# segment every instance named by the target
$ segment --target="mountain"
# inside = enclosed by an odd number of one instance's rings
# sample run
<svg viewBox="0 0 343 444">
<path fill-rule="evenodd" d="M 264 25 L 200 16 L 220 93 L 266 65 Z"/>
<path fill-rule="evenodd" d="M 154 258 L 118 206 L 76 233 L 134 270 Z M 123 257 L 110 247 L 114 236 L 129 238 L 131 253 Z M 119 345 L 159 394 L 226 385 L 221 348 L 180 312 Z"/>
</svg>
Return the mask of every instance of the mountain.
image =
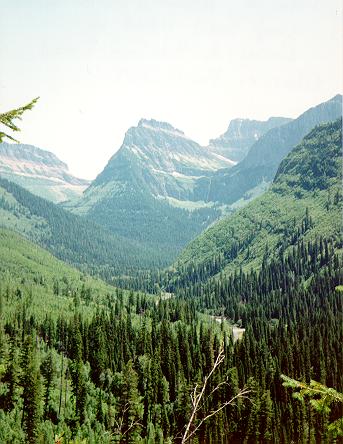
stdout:
<svg viewBox="0 0 343 444">
<path fill-rule="evenodd" d="M 197 178 L 210 175 L 218 169 L 233 166 L 234 162 L 222 156 L 208 151 L 195 142 L 186 137 L 184 133 L 167 123 L 154 120 L 141 119 L 136 127 L 130 128 L 125 135 L 122 146 L 109 161 L 103 172 L 99 174 L 86 193 L 86 198 L 97 192 L 98 188 L 111 183 L 113 188 L 117 191 L 136 187 L 157 198 L 170 199 L 184 201 L 193 200 L 193 189 Z"/>
<path fill-rule="evenodd" d="M 50 251 L 53 255 L 82 269 L 108 276 L 117 275 L 133 269 L 142 268 L 146 265 L 152 267 L 160 265 L 157 255 L 152 260 L 152 253 L 148 248 L 144 249 L 139 243 L 115 236 L 93 222 L 77 216 L 50 202 L 33 194 L 16 184 L 0 177 L 0 227 L 11 229 Z"/>
<path fill-rule="evenodd" d="M 198 196 L 193 192 L 198 179 L 212 175 L 218 169 L 233 166 L 232 161 L 216 153 L 212 153 L 185 136 L 183 132 L 167 123 L 142 119 L 137 126 L 129 129 L 126 134 L 122 145 L 81 198 L 65 206 L 73 212 L 82 215 L 103 225 L 114 233 L 127 238 L 136 240 L 164 255 L 167 264 L 177 254 L 184 245 L 219 216 L 220 211 L 211 204 L 205 204 L 202 196 Z"/>
<path fill-rule="evenodd" d="M 281 117 L 272 117 L 265 121 L 262 121 L 238 118 L 231 121 L 226 132 L 216 139 L 210 139 L 208 149 L 213 152 L 217 153 L 230 159 L 236 162 L 240 162 L 246 155 L 253 144 L 262 136 L 271 129 L 282 125 L 291 121 L 293 119 Z"/>
<path fill-rule="evenodd" d="M 306 112 L 293 122 L 283 118 L 272 118 L 265 122 L 243 121 L 232 123 L 227 133 L 227 140 L 235 140 L 236 145 L 247 146 L 252 137 L 260 137 L 252 146 L 247 156 L 238 164 L 226 157 L 200 145 L 188 138 L 185 134 L 168 123 L 142 119 L 137 126 L 128 129 L 120 148 L 112 157 L 104 169 L 79 199 L 66 203 L 65 208 L 76 214 L 83 216 L 94 221 L 113 233 L 129 240 L 133 240 L 154 251 L 168 265 L 175 259 L 184 246 L 220 217 L 244 205 L 267 189 L 281 160 L 294 145 L 300 141 L 302 137 L 318 123 L 335 118 L 339 115 L 341 96 Z M 254 153 L 262 151 L 259 157 Z M 268 156 L 269 151 L 276 152 Z"/>
<path fill-rule="evenodd" d="M 43 197 L 56 203 L 65 201 L 80 196 L 87 187 L 90 182 L 85 180 L 76 178 L 69 173 L 67 165 L 50 152 L 31 145 L 21 144 L 0 143 L 0 175 L 22 186 L 38 196 Z"/>
<path fill-rule="evenodd" d="M 314 126 L 339 118 L 342 114 L 342 95 L 336 95 L 335 97 L 308 110 L 292 121 L 281 126 L 272 129 L 263 135 L 257 142 L 253 144 L 245 158 L 238 164 L 229 170 L 223 169 L 216 172 L 210 177 L 198 179 L 197 190 L 200 194 L 205 188 L 207 191 L 207 197 L 206 201 L 215 202 L 219 202 L 231 205 L 246 200 L 252 195 L 260 194 L 273 179 L 280 163 L 293 147 L 299 143 L 302 139 Z"/>
<path fill-rule="evenodd" d="M 247 270 L 259 268 L 263 261 L 277 256 L 288 249 L 293 248 L 301 241 L 322 237 L 339 239 L 341 230 L 342 192 L 342 159 L 341 155 L 342 139 L 342 119 L 318 126 L 309 133 L 298 146 L 288 154 L 279 167 L 271 188 L 263 195 L 232 215 L 216 223 L 187 246 L 176 262 L 176 282 L 187 275 L 189 280 L 189 270 L 194 270 L 195 279 L 205 280 L 221 272 L 238 271 L 242 267 Z"/>
</svg>

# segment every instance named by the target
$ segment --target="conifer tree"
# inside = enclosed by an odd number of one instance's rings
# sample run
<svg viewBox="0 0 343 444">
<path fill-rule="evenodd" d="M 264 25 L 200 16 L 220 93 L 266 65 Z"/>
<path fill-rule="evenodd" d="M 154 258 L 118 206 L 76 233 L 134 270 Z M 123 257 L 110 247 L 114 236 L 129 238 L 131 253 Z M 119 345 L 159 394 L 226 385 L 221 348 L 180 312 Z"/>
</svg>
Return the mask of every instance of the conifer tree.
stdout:
<svg viewBox="0 0 343 444">
<path fill-rule="evenodd" d="M 328 416 L 335 404 L 339 404 L 341 413 L 340 416 L 328 425 L 328 430 L 334 438 L 343 437 L 343 417 L 342 413 L 343 399 L 343 394 L 335 390 L 313 380 L 311 380 L 309 384 L 295 380 L 284 375 L 281 375 L 284 381 L 283 386 L 294 389 L 293 397 L 304 403 L 305 398 L 310 399 L 310 403 L 313 409 L 324 416 Z"/>
<path fill-rule="evenodd" d="M 85 418 L 85 408 L 87 395 L 86 388 L 86 380 L 84 372 L 82 357 L 82 340 L 79 321 L 75 317 L 75 329 L 74 333 L 72 337 L 71 356 L 72 360 L 69 366 L 72 383 L 72 389 L 75 399 L 75 411 L 76 415 L 79 419 L 80 423 L 83 423 Z"/>
<path fill-rule="evenodd" d="M 134 442 L 138 441 L 141 427 L 141 421 L 143 417 L 143 405 L 141 402 L 141 397 L 138 388 L 138 376 L 133 367 L 132 361 L 129 360 L 123 371 L 123 379 L 116 423 L 116 433 L 120 435 L 122 441 L 127 443 L 130 442 Z"/>
<path fill-rule="evenodd" d="M 38 365 L 36 355 L 34 350 L 32 338 L 31 336 L 27 336 L 24 343 L 23 350 L 22 378 L 23 394 L 22 393 L 23 401 L 22 423 L 26 434 L 28 443 L 36 444 L 38 438 L 38 432 L 41 416 L 40 406 L 41 398 L 41 376 Z"/>
<path fill-rule="evenodd" d="M 17 349 L 13 338 L 10 342 L 10 350 L 8 364 L 5 373 L 3 377 L 3 382 L 7 383 L 7 392 L 4 397 L 3 403 L 3 407 L 5 411 L 11 411 L 15 404 L 17 388 L 19 380 Z"/>
<path fill-rule="evenodd" d="M 38 100 L 39 96 L 27 104 L 23 106 L 6 112 L 0 113 L 0 123 L 8 128 L 14 132 L 19 132 L 20 128 L 13 122 L 16 120 L 20 120 L 24 112 L 28 110 L 31 110 Z M 0 143 L 2 143 L 6 138 L 15 142 L 20 142 L 12 136 L 0 130 Z"/>
<path fill-rule="evenodd" d="M 49 413 L 50 407 L 50 400 L 51 392 L 53 385 L 53 380 L 55 373 L 55 367 L 53 359 L 52 352 L 50 351 L 42 362 L 41 367 L 41 373 L 45 381 L 45 385 L 44 408 L 44 415 L 46 419 Z"/>
</svg>

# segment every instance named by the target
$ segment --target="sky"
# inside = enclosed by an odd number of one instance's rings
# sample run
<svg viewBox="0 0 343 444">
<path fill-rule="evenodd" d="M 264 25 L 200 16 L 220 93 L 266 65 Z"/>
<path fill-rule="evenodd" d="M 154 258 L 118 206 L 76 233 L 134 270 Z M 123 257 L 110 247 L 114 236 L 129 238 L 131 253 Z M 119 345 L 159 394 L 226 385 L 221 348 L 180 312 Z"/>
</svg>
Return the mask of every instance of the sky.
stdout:
<svg viewBox="0 0 343 444">
<path fill-rule="evenodd" d="M 92 179 L 101 172 L 109 159 L 120 147 L 126 131 L 142 118 L 152 118 L 169 122 L 203 145 L 225 131 L 231 119 L 240 117 L 264 120 L 273 115 L 292 117 L 342 91 L 343 72 L 342 67 L 342 4 L 340 0 L 60 0 L 0 0 L 0 112 L 22 105 L 39 95 L 40 99 L 34 110 L 25 113 L 21 126 L 20 141 L 51 151 L 68 164 L 71 172 L 80 177 Z"/>
</svg>

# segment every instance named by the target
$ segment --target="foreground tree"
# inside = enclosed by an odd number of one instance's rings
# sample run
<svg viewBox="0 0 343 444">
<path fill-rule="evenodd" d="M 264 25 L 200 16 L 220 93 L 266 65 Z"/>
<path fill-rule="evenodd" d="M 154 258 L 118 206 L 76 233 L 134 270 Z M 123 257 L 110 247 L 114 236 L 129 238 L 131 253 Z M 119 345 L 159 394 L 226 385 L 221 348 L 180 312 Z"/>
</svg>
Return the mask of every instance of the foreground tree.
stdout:
<svg viewBox="0 0 343 444">
<path fill-rule="evenodd" d="M 280 375 L 284 381 L 283 386 L 297 390 L 293 393 L 293 397 L 304 403 L 306 398 L 311 400 L 310 401 L 311 406 L 319 413 L 327 417 L 329 416 L 335 404 L 340 405 L 340 412 L 341 416 L 328 424 L 327 428 L 329 433 L 335 438 L 339 437 L 343 437 L 343 417 L 342 412 L 343 398 L 343 394 L 335 390 L 313 380 L 311 380 L 309 384 L 295 380 L 284 375 Z"/>
<path fill-rule="evenodd" d="M 132 361 L 130 360 L 125 367 L 123 373 L 123 378 L 121 386 L 121 395 L 118 404 L 118 414 L 115 423 L 115 434 L 120 440 L 120 442 L 137 442 L 140 440 L 141 422 L 143 415 L 143 405 L 141 402 L 141 397 L 138 388 L 138 376 L 135 370 L 134 370 Z"/>
<path fill-rule="evenodd" d="M 14 132 L 19 132 L 20 128 L 13 122 L 16 120 L 20 120 L 24 112 L 28 110 L 31 110 L 38 100 L 39 96 L 27 104 L 19 108 L 13 109 L 9 111 L 0 114 L 0 123 Z M 19 143 L 19 141 L 10 135 L 0 130 L 0 143 L 2 143 L 6 138 L 15 142 Z"/>
</svg>

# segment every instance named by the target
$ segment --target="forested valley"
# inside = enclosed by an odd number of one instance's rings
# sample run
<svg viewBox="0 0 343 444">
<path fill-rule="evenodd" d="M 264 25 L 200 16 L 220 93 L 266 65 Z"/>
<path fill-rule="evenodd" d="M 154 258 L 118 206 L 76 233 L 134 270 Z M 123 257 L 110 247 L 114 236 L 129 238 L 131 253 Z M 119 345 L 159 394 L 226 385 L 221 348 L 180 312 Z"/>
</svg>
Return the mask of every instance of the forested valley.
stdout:
<svg viewBox="0 0 343 444">
<path fill-rule="evenodd" d="M 270 190 L 241 210 L 212 226 L 190 244 L 171 267 L 153 271 L 145 270 L 114 276 L 104 266 L 118 240 L 111 235 L 106 243 L 106 232 L 99 230 L 95 238 L 86 243 L 87 235 L 96 226 L 81 222 L 81 235 L 77 237 L 77 218 L 2 179 L 2 225 L 0 232 L 0 443 L 187 443 L 342 443 L 343 341 L 343 269 L 341 219 L 342 201 L 341 119 L 314 129 L 282 162 Z M 81 264 L 83 248 L 95 253 Z M 11 230 L 7 220 L 16 220 L 17 230 Z M 74 268 L 62 259 L 79 266 Z"/>
<path fill-rule="evenodd" d="M 54 280 L 50 289 L 49 277 L 36 273 L 34 281 L 8 278 L 1 286 L 1 391 L 0 442 L 53 442 L 63 438 L 67 442 L 180 442 L 192 410 L 191 395 L 197 384 L 201 387 L 222 347 L 226 358 L 210 379 L 193 427 L 210 413 L 238 394 L 243 387 L 248 393 L 203 423 L 192 438 L 194 442 L 267 442 L 331 442 L 338 438 L 339 424 L 331 430 L 328 426 L 341 418 L 342 406 L 335 404 L 323 414 L 315 411 L 308 400 L 302 403 L 292 397 L 292 391 L 283 386 L 282 374 L 308 383 L 313 380 L 342 392 L 343 387 L 342 318 L 342 289 L 339 285 L 343 267 L 342 259 L 335 251 L 341 239 L 319 239 L 309 243 L 297 242 L 291 254 L 283 255 L 270 263 L 264 262 L 260 272 L 240 273 L 202 288 L 196 286 L 168 299 L 158 298 L 139 293 L 114 290 L 100 303 L 95 302 L 91 288 L 68 280 Z M 63 304 L 67 298 L 72 300 L 65 313 L 34 306 L 33 299 L 39 287 Z M 208 314 L 209 310 L 226 315 L 215 319 Z M 242 330 L 244 326 L 244 334 L 239 338 L 234 334 Z"/>
</svg>

